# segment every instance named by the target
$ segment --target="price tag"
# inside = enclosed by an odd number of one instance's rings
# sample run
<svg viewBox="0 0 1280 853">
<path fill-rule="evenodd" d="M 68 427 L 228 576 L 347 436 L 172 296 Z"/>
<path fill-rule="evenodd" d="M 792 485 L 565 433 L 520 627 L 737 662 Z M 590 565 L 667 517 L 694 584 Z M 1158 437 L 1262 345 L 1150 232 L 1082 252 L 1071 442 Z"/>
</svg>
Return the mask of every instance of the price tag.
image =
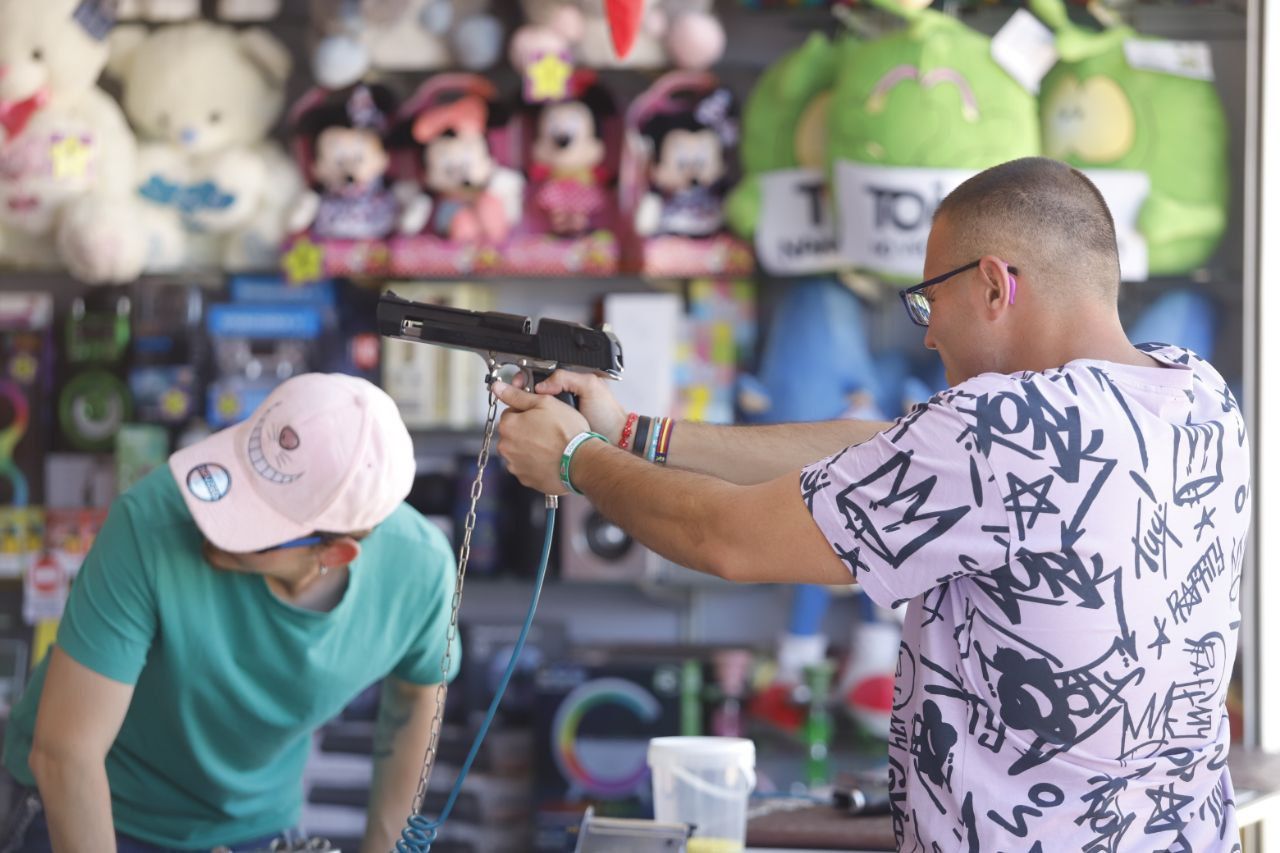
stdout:
<svg viewBox="0 0 1280 853">
<path fill-rule="evenodd" d="M 824 174 L 818 170 L 793 169 L 770 172 L 761 176 L 762 205 L 755 240 L 757 254 L 763 267 L 771 273 L 782 275 L 801 275 L 832 270 L 842 266 L 829 189 Z"/>
<path fill-rule="evenodd" d="M 949 192 L 973 174 L 972 170 L 887 167 L 839 161 L 835 173 L 839 219 L 838 237 L 842 256 L 853 265 L 882 275 L 903 278 L 919 278 L 924 268 L 925 251 L 935 209 Z"/>
<path fill-rule="evenodd" d="M 1211 53 L 1207 43 L 1196 41 L 1174 41 L 1139 39 L 1130 39 L 1124 42 L 1124 52 L 1129 65 L 1136 69 L 1166 73 L 1211 82 L 1214 78 Z"/>
<path fill-rule="evenodd" d="M 1018 9 L 992 39 L 991 50 L 993 59 L 1021 85 L 1033 94 L 1039 94 L 1040 83 L 1059 58 L 1053 32 L 1031 13 L 1024 9 Z"/>
</svg>

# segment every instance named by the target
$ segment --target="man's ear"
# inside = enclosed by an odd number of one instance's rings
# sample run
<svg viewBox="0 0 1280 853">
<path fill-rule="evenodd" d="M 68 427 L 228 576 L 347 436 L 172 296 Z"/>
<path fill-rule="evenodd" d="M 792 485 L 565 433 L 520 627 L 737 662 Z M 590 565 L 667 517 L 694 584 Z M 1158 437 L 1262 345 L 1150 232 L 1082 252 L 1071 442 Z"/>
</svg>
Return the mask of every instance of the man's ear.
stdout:
<svg viewBox="0 0 1280 853">
<path fill-rule="evenodd" d="M 357 558 L 361 551 L 360 542 L 350 537 L 344 536 L 331 541 L 320 552 L 320 564 L 328 568 L 333 569 L 347 566 Z"/>
<path fill-rule="evenodd" d="M 995 256 L 987 255 L 982 258 L 979 263 L 979 271 L 983 288 L 983 303 L 992 314 L 996 314 L 1009 304 L 1010 286 L 1009 275 L 1006 264 Z"/>
</svg>

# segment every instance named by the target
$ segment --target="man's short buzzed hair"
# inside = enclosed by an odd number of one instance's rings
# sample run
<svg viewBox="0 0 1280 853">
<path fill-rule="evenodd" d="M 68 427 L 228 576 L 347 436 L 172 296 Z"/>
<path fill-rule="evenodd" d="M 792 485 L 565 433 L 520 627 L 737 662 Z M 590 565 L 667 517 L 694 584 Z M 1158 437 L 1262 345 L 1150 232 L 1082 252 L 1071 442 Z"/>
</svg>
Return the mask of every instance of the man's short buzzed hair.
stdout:
<svg viewBox="0 0 1280 853">
<path fill-rule="evenodd" d="M 1113 301 L 1118 296 L 1119 263 L 1115 224 L 1106 203 L 1096 186 L 1081 172 L 1059 161 L 1040 157 L 1028 157 L 996 165 L 968 179 L 948 195 L 934 213 L 935 220 L 945 218 L 954 249 L 965 256 L 956 263 L 971 261 L 985 254 L 996 254 L 1036 279 L 1058 289 L 1085 289 Z"/>
</svg>

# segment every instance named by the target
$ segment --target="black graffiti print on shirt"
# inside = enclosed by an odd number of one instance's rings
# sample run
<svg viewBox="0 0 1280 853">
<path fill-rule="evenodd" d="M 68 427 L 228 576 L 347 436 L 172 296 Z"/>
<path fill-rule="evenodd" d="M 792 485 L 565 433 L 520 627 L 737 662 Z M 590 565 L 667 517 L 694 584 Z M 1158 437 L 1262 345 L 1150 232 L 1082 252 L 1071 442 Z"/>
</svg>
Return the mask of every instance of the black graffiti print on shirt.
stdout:
<svg viewBox="0 0 1280 853">
<path fill-rule="evenodd" d="M 1190 505 L 1198 503 L 1208 496 L 1223 483 L 1223 458 L 1224 428 L 1220 421 L 1211 422 L 1174 427 L 1174 502 L 1179 505 Z"/>
<path fill-rule="evenodd" d="M 979 452 L 989 458 L 994 448 L 999 447 L 1032 460 L 1048 460 L 1051 473 L 1069 483 L 1080 482 L 1081 464 L 1102 445 L 1103 430 L 1091 430 L 1086 444 L 1079 408 L 1073 406 L 1058 410 L 1046 400 L 1041 389 L 1030 380 L 1019 384 L 1019 390 L 979 395 L 957 395 L 956 409 L 969 417 L 966 433 L 971 435 Z"/>
<path fill-rule="evenodd" d="M 934 509 L 928 508 L 928 502 L 937 484 L 937 475 L 931 475 L 909 482 L 913 451 L 899 451 L 872 473 L 836 494 L 836 506 L 854 537 L 876 556 L 895 569 L 926 545 L 946 533 L 971 509 L 968 505 Z M 854 572 L 866 567 L 853 564 Z"/>
<path fill-rule="evenodd" d="M 922 706 L 922 711 L 913 718 L 910 745 L 910 753 L 913 757 L 915 769 L 920 779 L 926 783 L 925 788 L 933 798 L 935 806 L 942 814 L 948 811 L 933 791 L 942 787 L 950 791 L 954 760 L 953 750 L 959 740 L 956 728 L 944 721 L 939 706 L 931 700 L 926 700 Z"/>
</svg>

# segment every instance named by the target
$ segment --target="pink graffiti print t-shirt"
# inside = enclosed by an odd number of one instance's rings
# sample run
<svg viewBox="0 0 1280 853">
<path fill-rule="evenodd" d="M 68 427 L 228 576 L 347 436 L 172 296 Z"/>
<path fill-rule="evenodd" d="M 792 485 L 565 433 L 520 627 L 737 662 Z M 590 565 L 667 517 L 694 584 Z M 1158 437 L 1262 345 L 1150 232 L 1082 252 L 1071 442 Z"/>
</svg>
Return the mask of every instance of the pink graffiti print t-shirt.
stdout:
<svg viewBox="0 0 1280 853">
<path fill-rule="evenodd" d="M 1241 570 L 1250 513 L 1249 448 L 1241 411 L 1223 379 L 1208 363 L 1186 350 L 1149 344 L 1142 348 L 1165 367 L 1134 367 L 1084 359 L 1041 373 L 978 376 L 933 398 L 871 440 L 805 468 L 802 492 L 819 527 L 868 595 L 884 607 L 906 603 L 889 748 L 894 828 L 902 851 L 1227 851 L 1238 849 L 1232 787 L 1226 765 L 1229 737 L 1225 700 L 1237 643 Z"/>
</svg>

